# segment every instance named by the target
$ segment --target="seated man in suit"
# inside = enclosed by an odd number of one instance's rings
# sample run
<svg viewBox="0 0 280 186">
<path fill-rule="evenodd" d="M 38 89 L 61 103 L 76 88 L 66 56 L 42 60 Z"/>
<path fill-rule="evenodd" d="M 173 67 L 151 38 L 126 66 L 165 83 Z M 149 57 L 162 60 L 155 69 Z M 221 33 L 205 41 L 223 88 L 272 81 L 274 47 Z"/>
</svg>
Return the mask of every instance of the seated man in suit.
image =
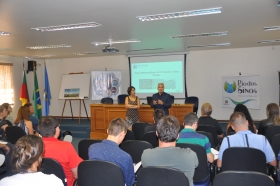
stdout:
<svg viewBox="0 0 280 186">
<path fill-rule="evenodd" d="M 188 143 L 200 145 L 205 149 L 207 157 L 208 162 L 212 163 L 214 160 L 214 156 L 211 151 L 211 145 L 208 138 L 205 136 L 196 132 L 195 132 L 197 128 L 198 124 L 197 125 L 198 118 L 196 114 L 192 113 L 189 113 L 184 116 L 184 129 L 180 132 L 179 137 L 177 141 L 177 143 Z"/>
<path fill-rule="evenodd" d="M 160 119 L 164 116 L 165 116 L 165 115 L 164 111 L 160 109 L 156 109 L 155 111 L 154 109 L 153 118 L 154 124 L 152 124 L 148 126 L 146 126 L 144 130 L 146 131 L 143 133 L 151 132 L 151 131 L 155 132 L 156 131 L 156 127 L 157 123 L 159 120 Z"/>
<path fill-rule="evenodd" d="M 107 130 L 108 135 L 107 139 L 106 139 L 99 143 L 96 143 L 90 146 L 88 152 L 90 161 L 91 160 L 103 160 L 111 162 L 116 164 L 121 168 L 123 173 L 126 186 L 132 186 L 134 183 L 135 179 L 133 163 L 132 159 L 130 155 L 119 148 L 119 145 L 123 140 L 126 134 L 128 127 L 128 125 L 126 121 L 121 118 L 116 118 L 111 121 Z"/>
<path fill-rule="evenodd" d="M 195 169 L 198 165 L 198 159 L 196 153 L 191 150 L 192 149 L 186 148 L 187 149 L 176 147 L 176 141 L 178 138 L 180 128 L 180 124 L 176 118 L 172 116 L 165 116 L 160 119 L 157 124 L 156 128 L 156 132 L 159 139 L 159 147 L 152 149 L 146 149 L 143 153 L 141 159 L 142 165 L 143 167 L 152 166 L 157 166 L 171 168 L 180 170 L 185 173 L 188 178 L 190 186 L 193 186 L 193 178 Z"/>
<path fill-rule="evenodd" d="M 164 92 L 164 84 L 162 83 L 158 83 L 158 93 L 154 94 L 153 93 L 152 99 L 152 103 L 151 101 L 150 106 L 156 110 L 157 109 L 162 109 L 165 113 L 165 115 L 169 115 L 169 111 L 168 110 L 171 106 L 171 100 L 170 95 Z"/>
<path fill-rule="evenodd" d="M 248 122 L 244 114 L 240 112 L 236 112 L 231 115 L 230 120 L 232 127 L 236 132 L 236 134 L 226 137 L 223 141 L 220 148 L 218 157 L 217 164 L 218 167 L 222 167 L 222 160 L 223 154 L 226 149 L 230 147 L 246 147 L 255 148 L 260 150 L 263 151 L 266 157 L 267 162 L 273 166 L 276 166 L 277 162 L 276 161 L 275 155 L 269 143 L 265 137 L 261 135 L 255 134 L 248 130 Z"/>
</svg>

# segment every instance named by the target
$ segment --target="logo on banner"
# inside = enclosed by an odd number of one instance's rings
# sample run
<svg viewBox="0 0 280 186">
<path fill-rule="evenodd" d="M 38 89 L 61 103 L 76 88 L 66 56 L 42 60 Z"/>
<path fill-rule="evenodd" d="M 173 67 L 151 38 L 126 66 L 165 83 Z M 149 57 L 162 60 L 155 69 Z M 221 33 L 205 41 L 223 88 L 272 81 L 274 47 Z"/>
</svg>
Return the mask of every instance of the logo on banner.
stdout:
<svg viewBox="0 0 280 186">
<path fill-rule="evenodd" d="M 231 84 L 226 81 L 224 84 L 224 89 L 227 93 L 231 93 L 235 92 L 236 88 L 236 83 L 234 80 L 232 84 Z"/>
</svg>

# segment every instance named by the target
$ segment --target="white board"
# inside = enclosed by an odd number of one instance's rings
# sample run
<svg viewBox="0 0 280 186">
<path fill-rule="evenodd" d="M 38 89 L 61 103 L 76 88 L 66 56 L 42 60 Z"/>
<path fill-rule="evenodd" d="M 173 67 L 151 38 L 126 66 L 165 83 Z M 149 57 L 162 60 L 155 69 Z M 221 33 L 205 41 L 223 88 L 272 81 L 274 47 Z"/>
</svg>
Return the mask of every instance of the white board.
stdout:
<svg viewBox="0 0 280 186">
<path fill-rule="evenodd" d="M 60 86 L 59 99 L 87 99 L 89 98 L 90 80 L 90 74 L 68 74 L 66 75 L 62 75 L 61 82 Z"/>
</svg>

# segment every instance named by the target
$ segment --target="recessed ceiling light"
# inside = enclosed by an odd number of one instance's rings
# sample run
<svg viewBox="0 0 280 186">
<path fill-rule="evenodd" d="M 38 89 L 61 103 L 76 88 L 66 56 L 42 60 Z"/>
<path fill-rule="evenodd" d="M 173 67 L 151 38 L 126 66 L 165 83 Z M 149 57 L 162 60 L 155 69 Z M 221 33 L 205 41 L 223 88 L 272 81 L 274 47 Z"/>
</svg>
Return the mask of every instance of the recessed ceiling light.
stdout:
<svg viewBox="0 0 280 186">
<path fill-rule="evenodd" d="M 264 27 L 264 29 L 262 30 L 267 31 L 280 30 L 280 26 L 273 26 L 271 27 Z"/>
<path fill-rule="evenodd" d="M 110 45 L 114 44 L 129 43 L 138 42 L 142 42 L 139 40 L 135 39 L 132 39 L 128 40 L 123 40 L 113 41 L 109 42 L 111 41 L 105 42 L 93 42 L 90 44 L 99 45 L 107 45 L 112 44 Z"/>
<path fill-rule="evenodd" d="M 50 55 L 41 55 L 31 56 L 27 56 L 24 58 L 33 59 L 38 58 L 42 58 L 53 57 L 57 55 L 48 54 Z"/>
<path fill-rule="evenodd" d="M 280 39 L 276 39 L 278 40 L 264 40 L 257 42 L 260 44 L 269 43 L 280 42 Z"/>
<path fill-rule="evenodd" d="M 133 50 L 129 50 L 125 52 L 132 52 L 145 51 L 157 50 L 161 50 L 164 48 L 151 48 L 149 49 L 143 49 Z"/>
<path fill-rule="evenodd" d="M 71 47 L 71 45 L 63 44 L 59 45 L 54 45 L 40 46 L 27 47 L 25 48 L 34 49 L 47 49 L 56 48 Z"/>
<path fill-rule="evenodd" d="M 230 46 L 231 43 L 222 43 L 218 44 L 214 44 L 206 45 L 201 45 L 187 46 L 187 48 L 192 48 L 207 47 L 215 47 L 226 46 Z"/>
<path fill-rule="evenodd" d="M 80 53 L 71 53 L 71 55 L 89 55 L 103 53 L 101 52 L 84 52 Z"/>
<path fill-rule="evenodd" d="M 43 32 L 46 31 L 53 31 L 66 30 L 75 29 L 86 28 L 102 26 L 101 24 L 93 22 L 89 22 L 91 23 L 82 23 L 66 25 L 53 26 L 45 27 L 32 28 L 30 29 L 35 29 L 35 30 Z"/>
<path fill-rule="evenodd" d="M 226 32 L 217 32 L 209 33 L 193 34 L 185 35 L 171 36 L 172 39 L 178 39 L 186 37 L 200 37 L 215 36 L 226 36 L 228 33 L 228 31 L 224 31 Z"/>
<path fill-rule="evenodd" d="M 0 31 L 0 35 L 5 36 L 6 35 L 10 35 L 10 33 L 6 32 Z"/>
<path fill-rule="evenodd" d="M 141 21 L 151 21 L 156 20 L 169 19 L 176 18 L 187 17 L 194 16 L 205 15 L 221 13 L 222 12 L 222 8 L 221 7 L 217 7 L 217 8 L 204 9 L 196 10 L 187 11 L 179 12 L 169 13 L 159 14 L 151 15 L 141 16 L 135 17 Z"/>
<path fill-rule="evenodd" d="M 10 50 L 12 49 L 6 48 L 0 48 L 0 51 L 5 51 Z"/>
</svg>

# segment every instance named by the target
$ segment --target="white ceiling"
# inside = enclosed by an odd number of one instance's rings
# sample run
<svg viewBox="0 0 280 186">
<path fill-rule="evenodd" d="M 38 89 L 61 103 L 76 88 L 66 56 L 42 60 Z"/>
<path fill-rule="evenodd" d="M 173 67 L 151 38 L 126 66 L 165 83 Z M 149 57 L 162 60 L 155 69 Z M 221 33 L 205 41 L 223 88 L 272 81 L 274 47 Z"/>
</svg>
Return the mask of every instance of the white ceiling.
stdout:
<svg viewBox="0 0 280 186">
<path fill-rule="evenodd" d="M 97 42 L 108 41 L 109 38 L 116 40 L 139 39 L 141 43 L 121 44 L 112 45 L 120 50 L 119 54 L 128 55 L 136 54 L 159 53 L 181 52 L 197 50 L 218 49 L 237 48 L 267 46 L 279 45 L 280 43 L 262 44 L 256 43 L 261 40 L 269 40 L 280 39 L 280 30 L 276 31 L 263 31 L 263 27 L 276 26 L 280 26 L 280 8 L 277 4 L 278 0 L 166 0 L 54 0 L 0 0 L 0 31 L 11 32 L 10 36 L 0 36 L 0 48 L 9 48 L 12 50 L 6 51 L 0 51 L 0 55 L 5 55 L 21 57 L 52 54 L 57 56 L 51 58 L 67 58 L 78 57 L 69 54 L 84 52 L 100 52 L 104 46 L 96 46 L 91 44 L 91 42 Z M 140 16 L 210 8 L 216 7 L 222 7 L 223 11 L 219 14 L 164 20 L 144 22 L 139 21 L 136 17 Z M 100 27 L 50 32 L 41 32 L 33 30 L 30 28 L 73 24 L 74 23 L 96 22 L 104 25 Z M 171 39 L 170 36 L 217 32 L 222 31 L 228 31 L 228 35 L 219 37 L 208 37 L 175 39 Z M 71 48 L 66 48 L 35 50 L 27 49 L 26 47 L 34 46 L 57 45 L 59 44 L 68 44 L 72 46 Z M 230 42 L 232 46 L 226 47 L 204 48 L 194 48 L 188 49 L 187 46 L 196 45 L 205 45 L 221 43 L 227 43 Z M 164 48 L 157 51 L 125 52 L 128 50 L 149 49 L 151 48 Z M 95 54 L 91 55 L 85 55 L 86 57 L 90 56 L 111 55 L 109 54 Z"/>
</svg>

